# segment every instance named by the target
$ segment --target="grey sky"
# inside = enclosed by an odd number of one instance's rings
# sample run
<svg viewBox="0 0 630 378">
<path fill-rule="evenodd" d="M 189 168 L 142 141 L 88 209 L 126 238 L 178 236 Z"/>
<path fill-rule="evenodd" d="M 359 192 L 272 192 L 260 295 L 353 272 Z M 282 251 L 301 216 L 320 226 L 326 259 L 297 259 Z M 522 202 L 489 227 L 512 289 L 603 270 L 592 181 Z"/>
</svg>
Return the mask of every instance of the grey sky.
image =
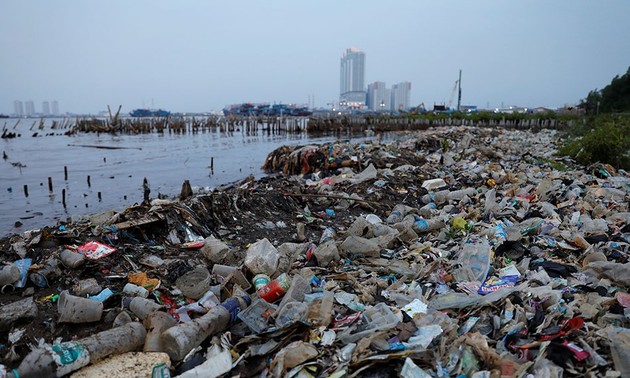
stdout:
<svg viewBox="0 0 630 378">
<path fill-rule="evenodd" d="M 463 71 L 461 103 L 495 107 L 509 105 L 556 107 L 579 102 L 592 89 L 604 87 L 615 75 L 625 73 L 630 65 L 630 1 L 471 0 L 397 1 L 341 0 L 193 1 L 130 0 L 100 1 L 70 0 L 1 0 L 0 5 L 0 113 L 13 113 L 13 100 L 33 100 L 38 111 L 43 101 L 57 99 L 61 111 L 93 113 L 123 104 L 123 111 L 150 105 L 176 111 L 207 111 L 243 101 L 305 103 L 312 94 L 318 107 L 339 98 L 339 61 L 344 49 L 355 46 L 366 53 L 366 82 L 385 81 L 389 87 L 400 80 L 412 82 L 411 104 L 448 102 L 460 67 Z"/>
</svg>

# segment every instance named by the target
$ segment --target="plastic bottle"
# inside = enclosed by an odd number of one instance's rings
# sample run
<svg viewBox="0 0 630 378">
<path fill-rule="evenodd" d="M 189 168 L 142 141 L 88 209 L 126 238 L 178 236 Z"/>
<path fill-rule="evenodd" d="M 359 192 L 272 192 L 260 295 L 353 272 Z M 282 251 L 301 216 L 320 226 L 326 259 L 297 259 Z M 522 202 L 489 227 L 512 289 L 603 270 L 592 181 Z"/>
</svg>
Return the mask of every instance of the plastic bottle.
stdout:
<svg viewBox="0 0 630 378">
<path fill-rule="evenodd" d="M 446 197 L 449 201 L 452 200 L 460 200 L 464 198 L 466 196 L 471 196 L 475 194 L 476 194 L 476 190 L 473 188 L 465 188 L 467 189 L 463 189 L 454 191 L 448 193 Z"/>
<path fill-rule="evenodd" d="M 322 244 L 330 240 L 334 240 L 335 236 L 336 238 L 336 233 L 335 229 L 331 227 L 327 227 L 323 232 L 321 237 L 320 240 L 320 244 Z"/>
<path fill-rule="evenodd" d="M 423 217 L 427 218 L 432 216 L 433 212 L 437 207 L 436 203 L 431 202 L 418 209 L 418 213 Z"/>
<path fill-rule="evenodd" d="M 6 376 L 12 378 L 47 377 L 64 376 L 85 366 L 103 359 L 106 357 L 141 349 L 146 336 L 146 330 L 140 322 L 133 322 L 125 325 L 101 332 L 86 338 L 75 341 L 67 342 L 55 345 L 49 345 L 34 350 L 25 357 L 17 369 L 17 375 L 12 372 Z"/>
<path fill-rule="evenodd" d="M 223 303 L 204 315 L 189 322 L 180 324 L 170 328 L 163 332 L 160 337 L 160 342 L 166 352 L 173 361 L 181 361 L 194 348 L 200 345 L 204 340 L 213 335 L 226 329 L 230 323 L 236 320 L 238 313 L 246 308 L 252 302 L 248 296 L 241 297 L 232 297 L 223 302 Z"/>
<path fill-rule="evenodd" d="M 447 196 L 450 191 L 448 190 L 443 190 L 441 191 L 436 192 L 432 193 L 429 193 L 420 198 L 424 204 L 427 204 L 433 202 L 437 204 L 441 204 L 445 202 L 446 202 Z"/>
<path fill-rule="evenodd" d="M 407 213 L 412 210 L 412 208 L 406 205 L 402 204 L 395 205 L 395 206 L 390 214 L 386 220 L 387 224 L 394 224 L 400 222 Z"/>
<path fill-rule="evenodd" d="M 439 218 L 427 219 L 423 219 L 419 217 L 416 217 L 415 222 L 413 226 L 414 231 L 419 232 L 430 232 L 444 227 L 445 223 L 443 219 Z"/>
<path fill-rule="evenodd" d="M 147 298 L 149 294 L 148 290 L 143 287 L 131 283 L 127 283 L 124 287 L 123 289 L 123 293 L 124 293 L 131 296 L 136 296 L 144 298 Z"/>
</svg>

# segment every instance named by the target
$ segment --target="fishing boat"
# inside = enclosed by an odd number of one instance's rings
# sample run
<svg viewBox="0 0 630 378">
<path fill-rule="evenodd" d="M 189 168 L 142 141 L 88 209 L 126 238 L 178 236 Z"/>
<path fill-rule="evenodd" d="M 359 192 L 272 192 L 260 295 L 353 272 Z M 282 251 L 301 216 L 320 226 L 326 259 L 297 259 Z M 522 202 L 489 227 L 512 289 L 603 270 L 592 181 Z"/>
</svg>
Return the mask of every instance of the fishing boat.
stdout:
<svg viewBox="0 0 630 378">
<path fill-rule="evenodd" d="M 274 105 L 266 104 L 243 103 L 228 106 L 222 110 L 225 116 L 235 115 L 248 116 L 308 116 L 313 113 L 305 106 L 301 106 L 290 104 L 272 104 Z"/>
<path fill-rule="evenodd" d="M 168 111 L 160 109 L 136 109 L 130 112 L 130 116 L 135 117 L 168 117 L 171 113 Z"/>
</svg>

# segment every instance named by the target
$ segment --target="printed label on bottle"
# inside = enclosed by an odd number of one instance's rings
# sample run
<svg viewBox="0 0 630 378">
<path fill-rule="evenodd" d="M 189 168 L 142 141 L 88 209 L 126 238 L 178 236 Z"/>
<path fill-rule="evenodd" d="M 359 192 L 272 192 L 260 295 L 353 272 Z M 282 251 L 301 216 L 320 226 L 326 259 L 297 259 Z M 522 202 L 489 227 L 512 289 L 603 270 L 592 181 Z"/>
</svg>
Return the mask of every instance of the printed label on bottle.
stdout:
<svg viewBox="0 0 630 378">
<path fill-rule="evenodd" d="M 155 365 L 152 370 L 152 373 L 151 378 L 171 378 L 170 372 L 168 366 L 164 363 L 160 363 L 162 364 Z"/>
<path fill-rule="evenodd" d="M 420 220 L 416 221 L 416 223 L 417 226 L 420 231 L 427 231 L 429 227 L 428 228 L 428 223 L 424 220 Z"/>
<path fill-rule="evenodd" d="M 59 376 L 64 376 L 89 364 L 90 360 L 89 353 L 82 344 L 75 342 L 66 342 L 68 343 L 58 344 L 48 348 L 53 359 L 57 366 L 56 375 Z"/>
</svg>

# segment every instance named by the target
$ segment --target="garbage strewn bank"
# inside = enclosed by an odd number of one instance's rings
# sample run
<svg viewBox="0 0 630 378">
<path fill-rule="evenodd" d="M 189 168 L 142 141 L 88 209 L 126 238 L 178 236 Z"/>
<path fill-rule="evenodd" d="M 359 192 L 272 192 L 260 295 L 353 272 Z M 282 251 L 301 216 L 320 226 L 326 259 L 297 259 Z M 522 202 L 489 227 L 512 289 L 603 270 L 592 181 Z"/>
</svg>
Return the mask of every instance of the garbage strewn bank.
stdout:
<svg viewBox="0 0 630 378">
<path fill-rule="evenodd" d="M 155 199 L 146 204 L 3 238 L 0 304 L 0 376 L 17 377 L 71 376 L 294 377 L 630 377 L 630 264 L 628 260 L 630 175 L 605 164 L 581 167 L 553 156 L 558 135 L 549 129 L 541 132 L 454 127 L 404 134 L 393 142 L 341 143 L 280 148 L 270 154 L 264 166 L 272 175 L 259 180 L 250 179 L 182 200 Z"/>
</svg>

